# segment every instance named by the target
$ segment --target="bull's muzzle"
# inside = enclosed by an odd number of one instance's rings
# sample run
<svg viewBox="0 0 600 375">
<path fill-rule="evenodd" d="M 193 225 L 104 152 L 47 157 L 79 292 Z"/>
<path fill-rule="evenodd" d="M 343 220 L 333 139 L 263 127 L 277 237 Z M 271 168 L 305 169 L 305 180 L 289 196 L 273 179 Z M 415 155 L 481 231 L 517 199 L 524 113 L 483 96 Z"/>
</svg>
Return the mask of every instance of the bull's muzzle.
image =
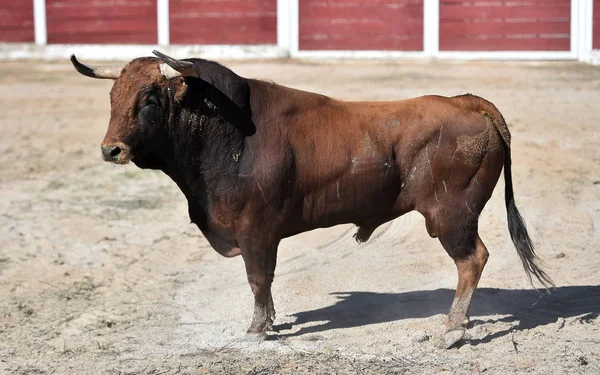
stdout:
<svg viewBox="0 0 600 375">
<path fill-rule="evenodd" d="M 101 147 L 102 154 L 104 161 L 110 162 L 118 164 L 125 164 L 129 162 L 131 158 L 128 148 L 123 144 L 120 143 L 116 144 L 102 144 Z"/>
</svg>

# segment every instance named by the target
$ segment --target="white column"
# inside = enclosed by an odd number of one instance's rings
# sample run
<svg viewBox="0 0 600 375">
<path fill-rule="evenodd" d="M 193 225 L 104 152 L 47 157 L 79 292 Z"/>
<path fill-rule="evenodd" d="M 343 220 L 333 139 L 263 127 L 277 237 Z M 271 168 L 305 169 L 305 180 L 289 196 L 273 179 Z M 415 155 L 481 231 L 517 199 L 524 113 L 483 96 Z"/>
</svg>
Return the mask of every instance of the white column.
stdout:
<svg viewBox="0 0 600 375">
<path fill-rule="evenodd" d="M 580 23 L 579 25 L 580 17 L 579 10 L 580 0 L 571 0 L 570 28 L 570 51 L 573 56 L 577 58 L 579 54 L 580 34 Z"/>
<path fill-rule="evenodd" d="M 423 31 L 423 49 L 426 56 L 437 56 L 439 49 L 439 0 L 424 0 L 423 4 L 424 8 Z"/>
<path fill-rule="evenodd" d="M 290 16 L 289 9 L 289 4 L 288 0 L 277 0 L 277 43 L 278 47 L 284 50 L 289 51 L 290 44 L 289 31 L 290 20 L 289 17 Z"/>
<path fill-rule="evenodd" d="M 581 61 L 590 61 L 593 45 L 593 0 L 572 0 L 572 12 L 577 10 L 577 41 L 571 38 L 572 48 L 575 43 L 577 59 Z"/>
<path fill-rule="evenodd" d="M 297 53 L 299 49 L 299 0 L 289 0 L 289 11 L 288 16 L 289 24 L 288 28 L 289 42 L 289 51 L 291 58 L 298 54 Z"/>
<path fill-rule="evenodd" d="M 170 33 L 169 10 L 169 0 L 157 0 L 157 18 L 158 44 L 162 46 L 166 46 L 170 44 Z"/>
<path fill-rule="evenodd" d="M 35 43 L 38 45 L 47 45 L 47 37 L 46 14 L 46 5 L 45 0 L 33 0 L 34 20 L 34 27 Z"/>
</svg>

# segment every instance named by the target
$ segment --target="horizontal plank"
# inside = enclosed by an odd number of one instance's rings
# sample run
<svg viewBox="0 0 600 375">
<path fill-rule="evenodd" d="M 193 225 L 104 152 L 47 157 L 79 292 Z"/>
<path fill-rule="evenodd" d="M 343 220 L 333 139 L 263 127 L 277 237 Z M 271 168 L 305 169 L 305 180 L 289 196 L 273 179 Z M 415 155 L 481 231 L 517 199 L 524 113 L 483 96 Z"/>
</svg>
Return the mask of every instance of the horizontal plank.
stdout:
<svg viewBox="0 0 600 375">
<path fill-rule="evenodd" d="M 195 25 L 179 24 L 181 25 L 172 24 L 170 29 L 172 33 L 181 31 L 193 35 L 204 34 L 202 33 L 213 34 L 233 30 L 247 31 L 255 30 L 267 32 L 276 32 L 276 25 L 269 24 L 263 25 L 246 23 L 248 24 L 224 24 L 220 27 L 216 28 L 210 23 L 199 23 Z"/>
<path fill-rule="evenodd" d="M 440 33 L 446 36 L 469 35 L 511 34 L 519 33 L 524 34 L 557 33 L 570 33 L 570 22 L 478 22 L 453 22 L 447 21 L 440 23 L 439 27 Z"/>
<path fill-rule="evenodd" d="M 257 28 L 277 31 L 276 30 L 276 17 L 266 18 L 260 17 L 214 19 L 212 18 L 204 19 L 200 18 L 192 19 L 187 19 L 171 17 L 171 22 L 170 29 L 173 30 L 182 29 L 195 34 L 199 28 L 206 29 L 212 29 L 212 32 L 217 32 L 221 29 L 238 29 L 249 28 L 247 29 Z"/>
<path fill-rule="evenodd" d="M 388 8 L 392 8 L 415 5 L 422 5 L 424 0 L 337 0 L 333 1 L 329 0 L 300 0 L 300 6 L 321 7 L 357 7 L 374 6 Z"/>
<path fill-rule="evenodd" d="M 48 26 L 48 34 L 57 33 L 83 33 L 90 32 L 107 34 L 114 31 L 127 32 L 149 33 L 156 32 L 156 23 L 152 24 L 138 21 L 136 22 L 129 18 L 114 18 L 110 19 L 104 19 L 100 20 L 96 19 L 76 19 L 65 22 L 49 25 Z"/>
<path fill-rule="evenodd" d="M 299 48 L 304 51 L 313 50 L 386 50 L 409 51 L 421 51 L 423 48 L 423 41 L 422 37 L 417 37 L 408 39 L 388 38 L 365 38 L 358 34 L 354 35 L 335 35 L 331 36 L 327 39 L 311 38 L 307 35 L 302 36 L 299 41 Z"/>
<path fill-rule="evenodd" d="M 0 0 L 0 13 L 9 14 L 33 14 L 33 2 L 26 1 L 15 3 L 14 2 L 8 3 L 5 1 Z"/>
<path fill-rule="evenodd" d="M 29 42 L 34 42 L 34 32 L 33 28 L 27 29 L 17 28 L 19 29 L 0 29 L 0 42 L 15 43 L 20 42 L 24 43 Z"/>
<path fill-rule="evenodd" d="M 184 13 L 178 14 L 170 13 L 170 19 L 182 21 L 199 22 L 248 22 L 253 23 L 258 21 L 265 20 L 272 23 L 276 18 L 276 13 L 257 13 L 235 14 L 228 14 L 218 17 L 213 17 L 213 16 L 200 13 Z"/>
<path fill-rule="evenodd" d="M 72 9 L 89 8 L 102 9 L 135 8 L 157 8 L 156 0 L 45 0 L 47 10 L 58 9 L 63 9 L 67 10 Z"/>
<path fill-rule="evenodd" d="M 423 19 L 423 6 L 414 6 L 403 8 L 388 9 L 379 7 L 363 7 L 341 8 L 328 7 L 326 8 L 315 8 L 305 7 L 302 2 L 300 5 L 299 16 L 300 21 L 307 18 L 351 19 L 376 18 L 388 22 L 401 22 L 405 19 Z"/>
<path fill-rule="evenodd" d="M 47 31 L 48 43 L 132 43 L 149 44 L 157 42 L 157 34 L 156 23 L 150 24 L 141 22 L 135 23 L 130 19 L 117 19 L 92 20 L 71 20 L 67 22 L 48 24 Z"/>
<path fill-rule="evenodd" d="M 227 29 L 213 30 L 209 29 L 189 31 L 191 30 L 172 30 L 170 38 L 172 44 L 205 44 L 209 45 L 220 44 L 276 44 L 276 29 L 270 30 L 249 29 L 243 30 Z"/>
<path fill-rule="evenodd" d="M 22 14 L 16 14 L 5 16 L 0 13 L 0 28 L 7 27 L 13 27 L 17 25 L 23 25 L 23 27 L 33 27 L 34 21 L 32 15 Z"/>
<path fill-rule="evenodd" d="M 49 19 L 66 19 L 86 17 L 111 18 L 112 17 L 127 17 L 125 16 L 135 17 L 140 19 L 144 18 L 148 20 L 152 17 L 156 18 L 157 12 L 156 6 L 145 7 L 133 6 L 101 7 L 91 6 L 84 4 L 74 4 L 73 6 L 65 7 L 54 7 L 48 6 L 46 10 L 46 14 Z"/>
<path fill-rule="evenodd" d="M 48 43 L 51 44 L 157 44 L 157 37 L 146 34 L 120 33 L 118 32 L 106 32 L 101 34 L 97 33 L 87 34 L 89 33 L 71 34 L 58 34 L 48 35 Z"/>
<path fill-rule="evenodd" d="M 269 12 L 276 13 L 277 5 L 277 0 L 246 0 L 224 1 L 211 1 L 199 0 L 193 1 L 171 0 L 169 4 L 169 8 L 170 14 L 178 14 L 192 12 L 198 12 L 206 14 L 212 14 L 216 16 L 225 15 L 232 13 L 263 12 Z"/>
<path fill-rule="evenodd" d="M 440 21 L 452 19 L 504 19 L 508 18 L 515 19 L 535 19 L 539 20 L 550 19 L 559 19 L 570 20 L 570 2 L 565 2 L 564 5 L 542 6 L 490 6 L 486 7 L 468 6 L 440 6 L 439 15 L 440 13 Z"/>
<path fill-rule="evenodd" d="M 377 22 L 377 20 L 368 20 L 371 22 L 356 22 L 332 23 L 327 20 L 316 20 L 303 20 L 300 24 L 300 35 L 320 33 L 323 34 L 354 34 L 375 35 L 398 34 L 422 35 L 423 31 L 423 21 L 419 20 L 415 22 L 405 22 L 391 23 Z"/>
<path fill-rule="evenodd" d="M 59 6 L 68 6 L 74 4 L 87 4 L 90 6 L 120 6 L 124 5 L 143 6 L 156 5 L 156 0 L 45 0 L 47 7 L 48 5 Z"/>
<path fill-rule="evenodd" d="M 540 38 L 518 39 L 510 39 L 506 38 L 490 39 L 460 38 L 446 38 L 441 35 L 439 43 L 441 51 L 570 51 L 570 38 Z"/>
<path fill-rule="evenodd" d="M 480 6 L 522 6 L 526 5 L 537 6 L 544 6 L 563 5 L 569 2 L 569 0 L 440 0 L 440 5 L 457 5 Z"/>
</svg>

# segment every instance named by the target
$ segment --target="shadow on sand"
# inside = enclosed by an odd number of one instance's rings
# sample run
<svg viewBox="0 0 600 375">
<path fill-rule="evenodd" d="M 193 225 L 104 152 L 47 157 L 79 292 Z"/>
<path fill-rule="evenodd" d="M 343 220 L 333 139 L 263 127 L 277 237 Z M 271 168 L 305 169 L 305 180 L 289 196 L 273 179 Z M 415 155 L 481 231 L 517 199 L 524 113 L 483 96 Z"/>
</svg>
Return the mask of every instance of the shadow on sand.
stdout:
<svg viewBox="0 0 600 375">
<path fill-rule="evenodd" d="M 489 335 L 481 340 L 471 340 L 472 344 L 488 342 L 516 330 L 528 329 L 556 322 L 558 318 L 581 316 L 583 320 L 592 320 L 600 315 L 600 286 L 568 286 L 555 288 L 550 295 L 536 290 L 516 290 L 485 288 L 477 288 L 471 307 L 471 321 L 470 326 L 486 322 L 502 321 L 507 322 L 520 322 L 515 327 Z M 297 332 L 290 334 L 281 334 L 280 337 L 289 337 L 325 331 L 333 329 L 355 327 L 410 318 L 425 318 L 440 314 L 447 314 L 454 296 L 454 289 L 438 289 L 430 291 L 417 291 L 401 293 L 383 293 L 355 292 L 333 293 L 339 299 L 335 304 L 319 309 L 301 312 L 294 315 L 297 319 L 293 324 L 284 324 L 273 328 L 277 330 L 289 329 L 293 326 L 316 321 L 328 321 L 324 324 L 302 328 Z M 479 320 L 477 316 L 507 315 L 501 319 Z"/>
</svg>

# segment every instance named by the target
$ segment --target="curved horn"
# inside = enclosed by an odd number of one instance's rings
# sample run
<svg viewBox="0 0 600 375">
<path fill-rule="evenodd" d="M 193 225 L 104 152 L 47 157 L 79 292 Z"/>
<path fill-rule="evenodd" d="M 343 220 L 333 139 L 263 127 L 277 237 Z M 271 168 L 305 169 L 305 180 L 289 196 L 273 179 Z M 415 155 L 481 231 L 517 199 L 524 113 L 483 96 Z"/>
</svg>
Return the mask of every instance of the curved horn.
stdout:
<svg viewBox="0 0 600 375">
<path fill-rule="evenodd" d="M 125 65 L 115 66 L 91 66 L 80 63 L 76 58 L 73 53 L 70 58 L 71 61 L 76 70 L 83 75 L 93 78 L 104 79 L 117 79 Z"/>
<path fill-rule="evenodd" d="M 153 50 L 153 54 L 157 56 L 163 63 L 159 65 L 162 75 L 167 79 L 169 79 L 181 76 L 186 77 L 192 76 L 193 77 L 198 77 L 198 73 L 196 71 L 193 63 L 188 61 L 178 60 L 170 57 L 158 51 Z"/>
</svg>

